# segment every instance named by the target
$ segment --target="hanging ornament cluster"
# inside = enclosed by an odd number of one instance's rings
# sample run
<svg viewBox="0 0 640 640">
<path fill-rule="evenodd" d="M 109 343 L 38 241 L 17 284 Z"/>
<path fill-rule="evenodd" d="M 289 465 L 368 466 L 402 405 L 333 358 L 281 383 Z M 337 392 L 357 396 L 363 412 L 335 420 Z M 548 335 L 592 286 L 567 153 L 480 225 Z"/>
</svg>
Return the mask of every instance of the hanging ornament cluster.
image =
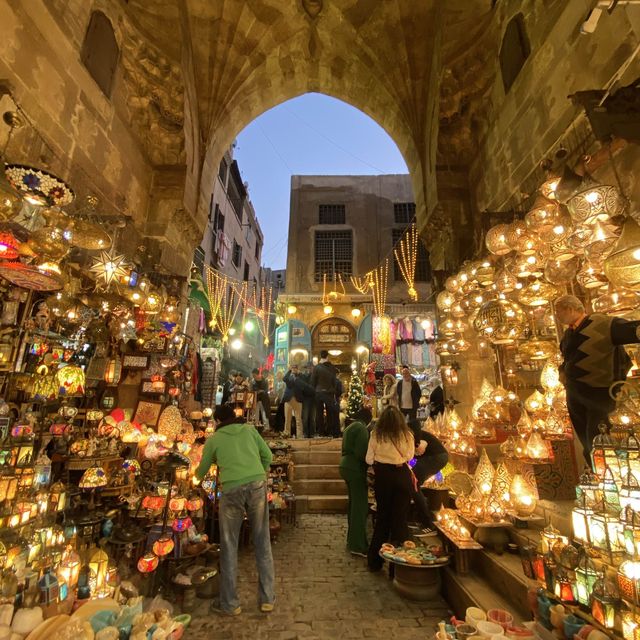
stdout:
<svg viewBox="0 0 640 640">
<path fill-rule="evenodd" d="M 409 296 L 412 300 L 417 301 L 418 297 L 415 287 L 415 275 L 419 242 L 417 229 L 415 224 L 412 224 L 403 236 L 394 250 L 394 254 L 404 280 L 408 287 L 408 292 Z"/>
</svg>

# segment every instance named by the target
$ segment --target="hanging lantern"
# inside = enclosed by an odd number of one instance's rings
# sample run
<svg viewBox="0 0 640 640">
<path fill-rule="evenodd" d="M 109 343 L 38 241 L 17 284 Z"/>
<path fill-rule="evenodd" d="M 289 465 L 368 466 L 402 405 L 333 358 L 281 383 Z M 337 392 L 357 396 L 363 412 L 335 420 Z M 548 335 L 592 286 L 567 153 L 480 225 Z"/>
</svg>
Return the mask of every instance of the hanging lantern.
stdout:
<svg viewBox="0 0 640 640">
<path fill-rule="evenodd" d="M 593 547 L 610 554 L 624 551 L 623 527 L 618 517 L 603 513 L 595 513 L 589 522 L 589 536 Z"/>
<path fill-rule="evenodd" d="M 56 512 L 60 512 L 64 511 L 66 504 L 66 489 L 63 483 L 59 481 L 51 486 L 50 491 L 50 504 L 52 509 Z"/>
<path fill-rule="evenodd" d="M 616 612 L 619 610 L 619 593 L 615 583 L 608 579 L 602 572 L 593 586 L 592 592 L 591 611 L 592 615 L 597 622 L 607 629 L 613 629 L 615 625 Z"/>
<path fill-rule="evenodd" d="M 175 518 L 172 524 L 172 529 L 177 532 L 181 533 L 188 530 L 193 524 L 191 518 L 185 513 L 187 512 L 183 512 Z"/>
<path fill-rule="evenodd" d="M 495 344 L 505 344 L 513 342 L 524 334 L 527 326 L 526 317 L 521 307 L 517 304 L 505 299 L 490 300 L 481 307 L 473 323 L 474 328 L 480 336 L 488 339 Z"/>
<path fill-rule="evenodd" d="M 122 370 L 122 360 L 118 357 L 113 357 L 108 360 L 107 365 L 105 370 L 104 379 L 107 384 L 111 386 L 117 386 L 121 378 Z"/>
<path fill-rule="evenodd" d="M 162 557 L 166 556 L 172 552 L 175 546 L 172 534 L 164 534 L 153 543 L 153 551 L 156 556 Z"/>
<path fill-rule="evenodd" d="M 159 558 L 153 553 L 147 553 L 138 560 L 137 565 L 138 570 L 142 573 L 150 573 L 156 570 L 159 564 Z"/>
<path fill-rule="evenodd" d="M 507 236 L 509 225 L 505 224 L 499 224 L 489 229 L 485 238 L 485 244 L 490 253 L 497 255 L 507 255 L 511 250 L 507 243 Z"/>
<path fill-rule="evenodd" d="M 161 509 L 165 506 L 166 499 L 163 496 L 153 495 L 148 495 L 143 498 L 142 503 L 142 507 L 153 511 Z"/>
<path fill-rule="evenodd" d="M 187 500 L 186 505 L 187 510 L 192 511 L 198 511 L 202 508 L 203 504 L 203 500 L 198 495 L 194 495 Z"/>
<path fill-rule="evenodd" d="M 57 573 L 63 577 L 69 589 L 73 589 L 78 582 L 81 565 L 80 557 L 71 547 L 67 547 L 66 551 L 63 554 Z"/>
<path fill-rule="evenodd" d="M 516 220 L 508 226 L 506 238 L 506 242 L 510 249 L 522 255 L 530 255 L 536 252 L 536 242 L 527 225 L 524 220 Z"/>
<path fill-rule="evenodd" d="M 516 289 L 518 282 L 517 278 L 505 267 L 496 274 L 494 286 L 495 284 L 496 291 L 505 294 L 512 292 Z"/>
<path fill-rule="evenodd" d="M 556 343 L 546 340 L 533 339 L 523 342 L 518 345 L 518 351 L 524 360 L 537 361 L 547 360 L 558 354 L 558 348 Z"/>
<path fill-rule="evenodd" d="M 621 289 L 616 289 L 613 285 L 609 285 L 606 292 L 592 301 L 592 306 L 594 313 L 599 313 L 619 316 L 623 316 L 628 312 L 637 310 L 640 306 L 640 294 L 633 291 Z"/>
<path fill-rule="evenodd" d="M 545 262 L 540 256 L 534 253 L 535 254 L 519 254 L 514 262 L 512 269 L 513 272 L 517 278 L 527 278 L 531 276 L 538 278 L 543 275 Z"/>
<path fill-rule="evenodd" d="M 625 222 L 620 236 L 610 253 L 604 261 L 604 272 L 613 285 L 635 290 L 640 290 L 640 226 L 633 218 L 628 217 Z"/>
<path fill-rule="evenodd" d="M 585 261 L 576 276 L 578 284 L 585 289 L 590 290 L 601 288 L 607 285 L 605 277 L 600 268 L 590 264 L 589 262 Z M 620 284 L 609 278 L 616 285 Z"/>
<path fill-rule="evenodd" d="M 84 395 L 85 373 L 81 367 L 72 365 L 67 365 L 59 369 L 56 375 L 57 382 L 60 396 L 79 396 Z"/>
<path fill-rule="evenodd" d="M 169 502 L 169 508 L 173 511 L 177 512 L 181 511 L 185 508 L 186 502 L 186 498 L 178 495 L 171 498 Z"/>
<path fill-rule="evenodd" d="M 103 550 L 98 549 L 91 556 L 89 562 L 89 566 L 91 573 L 95 576 L 96 588 L 93 593 L 99 592 L 105 583 L 109 559 L 107 554 Z"/>
<path fill-rule="evenodd" d="M 518 301 L 526 306 L 535 307 L 545 305 L 558 296 L 558 289 L 552 285 L 536 279 L 518 292 Z"/>
<path fill-rule="evenodd" d="M 556 575 L 554 592 L 561 602 L 569 604 L 575 603 L 575 601 L 572 584 L 566 572 L 561 568 Z"/>
<path fill-rule="evenodd" d="M 511 507 L 515 512 L 518 517 L 529 517 L 534 513 L 537 505 L 535 491 L 522 475 L 515 474 L 509 488 L 510 503 Z"/>
<path fill-rule="evenodd" d="M 436 297 L 436 304 L 439 309 L 446 312 L 452 307 L 455 302 L 455 298 L 450 292 L 446 291 L 441 291 Z"/>
<path fill-rule="evenodd" d="M 576 581 L 574 591 L 574 598 L 580 605 L 589 606 L 594 585 L 598 577 L 598 573 L 595 568 L 590 558 L 583 552 L 575 572 Z"/>
<path fill-rule="evenodd" d="M 18 258 L 19 254 L 19 243 L 13 234 L 9 232 L 0 232 L 0 259 L 7 260 L 12 260 Z"/>
<path fill-rule="evenodd" d="M 567 539 L 561 535 L 559 530 L 557 530 L 550 522 L 543 530 L 541 534 L 541 547 L 543 555 L 551 551 L 556 542 L 561 541 L 567 544 Z"/>
<path fill-rule="evenodd" d="M 576 276 L 580 265 L 580 261 L 578 257 L 574 255 L 565 260 L 557 256 L 548 257 L 544 264 L 544 276 L 547 281 L 554 285 L 565 285 L 571 282 Z"/>
<path fill-rule="evenodd" d="M 625 214 L 626 202 L 615 186 L 605 185 L 594 185 L 580 191 L 568 200 L 567 205 L 573 221 L 577 224 L 593 224 L 599 220 L 603 221 Z"/>
</svg>

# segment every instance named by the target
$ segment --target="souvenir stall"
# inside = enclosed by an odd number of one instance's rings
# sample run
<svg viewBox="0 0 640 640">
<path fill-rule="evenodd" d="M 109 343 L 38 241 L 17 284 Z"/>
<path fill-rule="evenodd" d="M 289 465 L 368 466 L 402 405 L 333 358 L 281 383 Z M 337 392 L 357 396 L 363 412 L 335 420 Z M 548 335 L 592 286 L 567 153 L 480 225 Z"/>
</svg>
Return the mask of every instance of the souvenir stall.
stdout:
<svg viewBox="0 0 640 640">
<path fill-rule="evenodd" d="M 592 468 L 579 475 L 580 444 L 575 441 L 559 371 L 559 334 L 551 302 L 566 292 L 580 297 L 589 311 L 637 320 L 640 307 L 640 225 L 618 188 L 564 171 L 559 175 L 549 175 L 523 219 L 490 228 L 486 236 L 487 254 L 450 276 L 436 299 L 439 314 L 436 350 L 442 361 L 442 373 L 448 404 L 445 413 L 424 425 L 446 443 L 451 463 L 427 483 L 433 488 L 445 489 L 454 499 L 437 514 L 437 524 L 462 574 L 466 569 L 465 558 L 481 545 L 502 553 L 511 542 L 511 527 L 543 527 L 539 547 L 520 547 L 525 575 L 539 583 L 539 591 L 532 590 L 538 637 L 555 630 L 557 637 L 571 637 L 584 626 L 586 634 L 595 629 L 628 640 L 640 638 L 638 549 L 640 478 L 638 474 L 640 411 L 637 347 L 626 348 L 634 363 L 627 378 L 609 391 L 618 403 L 593 445 Z M 536 507 L 539 500 L 566 500 L 576 497 L 572 535 L 565 535 L 544 521 Z M 482 370 L 486 376 L 480 385 L 477 374 Z"/>
<path fill-rule="evenodd" d="M 142 613 L 143 596 L 158 593 L 180 595 L 186 609 L 190 592 L 216 574 L 215 507 L 217 494 L 215 466 L 198 488 L 191 481 L 206 435 L 212 431 L 212 409 L 199 403 L 203 367 L 198 351 L 200 335 L 205 329 L 199 307 L 186 300 L 186 278 L 154 272 L 142 255 L 127 256 L 117 251 L 118 216 L 103 217 L 96 197 L 79 198 L 65 181 L 38 167 L 6 163 L 0 176 L 0 563 L 2 590 L 0 637 L 23 638 L 42 624 L 57 638 L 82 638 L 87 623 L 96 631 L 111 627 L 120 639 L 143 633 L 153 625 L 178 638 L 190 617 L 172 617 L 161 602 L 154 612 Z"/>
</svg>

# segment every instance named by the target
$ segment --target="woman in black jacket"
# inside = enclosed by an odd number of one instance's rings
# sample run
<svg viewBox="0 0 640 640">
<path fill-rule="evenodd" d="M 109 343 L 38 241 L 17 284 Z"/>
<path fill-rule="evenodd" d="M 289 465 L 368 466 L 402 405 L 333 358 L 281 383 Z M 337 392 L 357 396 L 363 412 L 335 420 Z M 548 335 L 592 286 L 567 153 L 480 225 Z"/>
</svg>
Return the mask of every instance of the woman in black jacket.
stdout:
<svg viewBox="0 0 640 640">
<path fill-rule="evenodd" d="M 413 493 L 412 497 L 417 510 L 420 521 L 427 534 L 437 533 L 433 524 L 433 517 L 428 505 L 428 501 L 421 491 L 421 487 L 425 480 L 432 477 L 446 465 L 449 457 L 445 447 L 435 435 L 422 430 L 420 421 L 416 419 L 409 421 L 408 425 L 414 435 L 416 447 L 416 463 L 413 470 L 417 480 L 417 491 Z"/>
</svg>

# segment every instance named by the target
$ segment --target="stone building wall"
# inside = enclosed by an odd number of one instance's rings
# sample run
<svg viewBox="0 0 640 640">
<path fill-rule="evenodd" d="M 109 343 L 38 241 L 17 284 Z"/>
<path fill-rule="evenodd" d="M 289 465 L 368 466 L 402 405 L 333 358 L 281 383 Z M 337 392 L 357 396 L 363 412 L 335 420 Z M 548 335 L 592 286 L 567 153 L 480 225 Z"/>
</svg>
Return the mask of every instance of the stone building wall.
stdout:
<svg viewBox="0 0 640 640">
<path fill-rule="evenodd" d="M 572 103 L 568 96 L 578 91 L 605 88 L 636 48 L 640 40 L 640 7 L 620 5 L 611 15 L 604 14 L 593 34 L 580 34 L 580 28 L 593 4 L 579 0 L 568 2 L 561 0 L 524 0 L 520 2 L 497 2 L 492 28 L 500 38 L 509 21 L 518 11 L 522 12 L 531 49 L 530 54 L 514 83 L 506 95 L 496 55 L 493 59 L 494 69 L 492 82 L 485 100 L 487 104 L 478 151 L 470 166 L 469 174 L 473 197 L 478 211 L 499 211 L 519 206 L 541 180 L 540 162 L 552 154 L 562 143 L 575 157 L 581 152 L 591 152 L 599 148 L 581 129 L 581 109 Z M 620 85 L 628 84 L 640 75 L 637 57 L 620 80 Z M 626 151 L 625 167 L 640 169 L 640 155 Z"/>
</svg>

